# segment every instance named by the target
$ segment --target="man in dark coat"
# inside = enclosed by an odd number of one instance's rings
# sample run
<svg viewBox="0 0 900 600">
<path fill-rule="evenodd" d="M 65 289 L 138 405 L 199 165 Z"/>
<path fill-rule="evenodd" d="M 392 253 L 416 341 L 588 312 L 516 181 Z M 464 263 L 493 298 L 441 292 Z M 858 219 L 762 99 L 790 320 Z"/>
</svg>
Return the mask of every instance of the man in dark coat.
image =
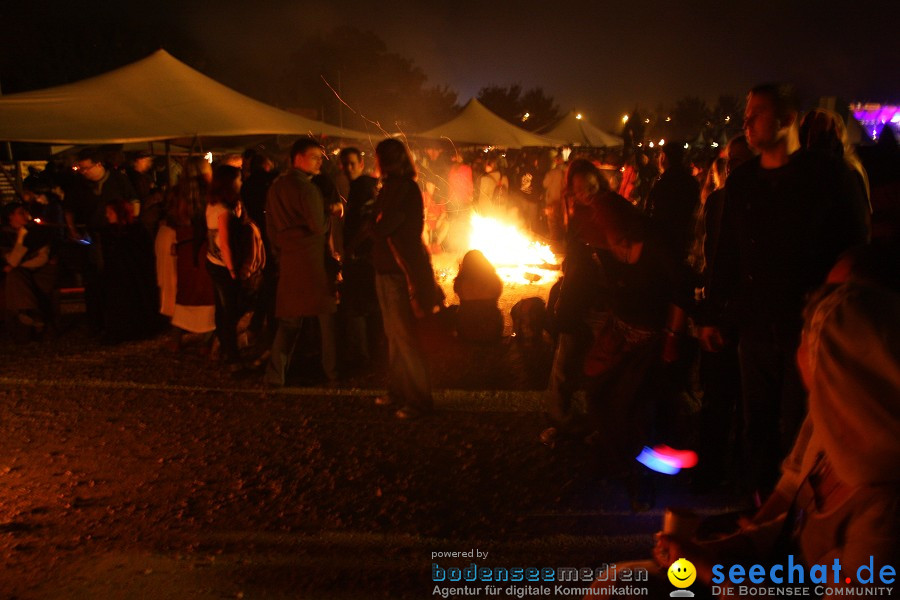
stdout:
<svg viewBox="0 0 900 600">
<path fill-rule="evenodd" d="M 761 154 L 736 169 L 728 178 L 719 242 L 708 285 L 708 302 L 721 319 L 734 323 L 738 331 L 744 405 L 744 440 L 751 480 L 758 493 L 768 493 L 777 479 L 779 466 L 792 443 L 805 414 L 805 394 L 796 365 L 795 357 L 802 323 L 802 311 L 806 295 L 820 285 L 841 252 L 868 239 L 868 205 L 859 187 L 839 161 L 811 152 L 797 151 L 797 103 L 789 86 L 765 85 L 754 88 L 748 96 L 744 127 L 749 144 Z M 700 341 L 705 350 L 714 351 L 722 347 L 721 332 L 713 326 L 700 329 Z"/>
<path fill-rule="evenodd" d="M 662 173 L 652 188 L 648 198 L 648 210 L 669 248 L 674 259 L 680 262 L 686 259 L 694 233 L 693 217 L 700 202 L 700 189 L 698 183 L 684 163 L 684 148 L 680 143 L 671 142 L 662 147 L 659 157 L 659 166 Z"/>
<path fill-rule="evenodd" d="M 86 257 L 84 269 L 85 305 L 90 327 L 96 333 L 100 333 L 104 326 L 105 314 L 101 290 L 101 273 L 103 269 L 103 232 L 107 230 L 108 222 L 106 208 L 111 203 L 126 202 L 137 216 L 140 208 L 137 194 L 127 176 L 123 173 L 107 168 L 101 152 L 95 148 L 85 148 L 76 157 L 75 168 L 82 176 L 66 194 L 64 204 L 66 222 L 70 237 L 86 245 Z"/>
<path fill-rule="evenodd" d="M 305 318 L 316 317 L 320 325 L 322 369 L 329 380 L 336 380 L 336 367 L 334 325 L 336 306 L 333 290 L 325 270 L 325 214 L 321 193 L 310 179 L 320 171 L 323 158 L 323 148 L 311 138 L 301 138 L 293 145 L 291 153 L 291 169 L 274 181 L 269 190 L 266 205 L 266 229 L 273 256 L 278 265 L 279 273 L 276 295 L 275 316 L 279 322 L 265 379 L 271 385 L 284 385 L 293 352 Z"/>
<path fill-rule="evenodd" d="M 377 331 L 382 328 L 375 286 L 375 271 L 372 258 L 372 240 L 366 237 L 375 221 L 375 202 L 378 180 L 364 173 L 365 167 L 361 151 L 353 146 L 341 150 L 339 157 L 343 171 L 350 183 L 344 218 L 344 252 L 342 273 L 343 281 L 341 288 L 341 309 L 344 319 L 344 340 L 348 362 L 353 366 L 362 367 L 368 364 L 370 357 L 370 345 L 369 332 Z"/>
</svg>

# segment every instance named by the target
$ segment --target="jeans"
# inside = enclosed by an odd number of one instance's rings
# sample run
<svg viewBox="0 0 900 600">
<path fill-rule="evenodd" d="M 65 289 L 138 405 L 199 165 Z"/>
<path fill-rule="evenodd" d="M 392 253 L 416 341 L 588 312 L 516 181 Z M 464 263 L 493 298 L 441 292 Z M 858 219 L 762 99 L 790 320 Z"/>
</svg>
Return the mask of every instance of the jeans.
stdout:
<svg viewBox="0 0 900 600">
<path fill-rule="evenodd" d="M 215 315 L 216 335 L 220 341 L 222 355 L 225 360 L 237 360 L 239 356 L 237 342 L 237 327 L 242 315 L 240 306 L 241 296 L 241 285 L 239 281 L 232 278 L 227 268 L 207 261 L 207 268 L 215 288 Z"/>
<path fill-rule="evenodd" d="M 380 274 L 376 274 L 376 291 L 381 308 L 389 352 L 389 375 L 388 392 L 391 399 L 403 406 L 413 407 L 425 411 L 430 411 L 433 407 L 430 377 L 426 360 L 416 327 L 416 322 L 411 308 L 406 277 L 402 274 Z"/>
</svg>

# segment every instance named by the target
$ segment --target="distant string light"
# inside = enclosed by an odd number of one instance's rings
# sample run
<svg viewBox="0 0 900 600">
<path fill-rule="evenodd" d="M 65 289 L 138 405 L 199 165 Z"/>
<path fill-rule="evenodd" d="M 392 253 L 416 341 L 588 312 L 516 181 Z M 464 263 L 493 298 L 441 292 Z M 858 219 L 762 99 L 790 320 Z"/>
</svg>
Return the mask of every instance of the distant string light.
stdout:
<svg viewBox="0 0 900 600">
<path fill-rule="evenodd" d="M 670 122 L 672 120 L 670 116 L 667 116 L 665 119 L 666 122 Z"/>
<path fill-rule="evenodd" d="M 208 161 L 211 165 L 213 162 L 213 156 L 212 152 L 207 152 L 204 157 L 204 159 Z"/>
<path fill-rule="evenodd" d="M 622 120 L 623 124 L 627 124 L 628 120 L 629 120 L 629 116 L 627 115 L 623 115 Z"/>
<path fill-rule="evenodd" d="M 664 146 L 665 144 L 665 139 L 660 139 L 659 143 L 657 144 L 660 146 Z"/>
<path fill-rule="evenodd" d="M 650 143 L 648 144 L 650 148 L 654 148 L 654 142 L 650 141 L 652 142 L 648 142 Z"/>
<path fill-rule="evenodd" d="M 522 122 L 526 122 L 530 117 L 530 113 L 528 112 L 526 112 L 522 117 Z"/>
<path fill-rule="evenodd" d="M 581 120 L 583 117 L 581 113 L 579 113 L 576 115 L 576 119 L 578 120 Z"/>
</svg>

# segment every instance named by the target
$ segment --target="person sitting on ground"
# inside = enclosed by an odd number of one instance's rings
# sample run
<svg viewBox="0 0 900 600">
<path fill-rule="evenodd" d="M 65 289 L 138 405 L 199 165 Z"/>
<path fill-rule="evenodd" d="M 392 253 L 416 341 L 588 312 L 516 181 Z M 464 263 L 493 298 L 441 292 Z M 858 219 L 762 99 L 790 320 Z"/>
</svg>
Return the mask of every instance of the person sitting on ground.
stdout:
<svg viewBox="0 0 900 600">
<path fill-rule="evenodd" d="M 63 205 L 61 195 L 63 190 L 57 186 L 52 173 L 45 171 L 27 177 L 23 184 L 23 198 L 25 202 L 25 208 L 35 222 L 53 227 L 52 237 L 54 242 L 54 251 L 66 234 L 66 229 Z"/>
<path fill-rule="evenodd" d="M 57 267 L 56 260 L 51 257 L 51 242 L 52 232 L 46 228 L 34 225 L 29 214 L 21 203 L 11 203 L 4 207 L 4 229 L 5 239 L 3 255 L 5 262 L 3 269 L 5 276 L 3 282 L 7 322 L 10 331 L 19 330 L 23 326 L 37 333 L 42 331 L 45 324 L 51 320 L 51 294 L 56 281 Z"/>
<path fill-rule="evenodd" d="M 456 316 L 456 332 L 460 340 L 474 342 L 491 342 L 501 340 L 504 324 L 502 314 L 498 306 L 499 299 L 502 293 L 503 284 L 494 267 L 479 250 L 471 250 L 464 255 L 457 277 L 454 281 L 454 289 L 460 300 L 460 306 Z"/>
</svg>

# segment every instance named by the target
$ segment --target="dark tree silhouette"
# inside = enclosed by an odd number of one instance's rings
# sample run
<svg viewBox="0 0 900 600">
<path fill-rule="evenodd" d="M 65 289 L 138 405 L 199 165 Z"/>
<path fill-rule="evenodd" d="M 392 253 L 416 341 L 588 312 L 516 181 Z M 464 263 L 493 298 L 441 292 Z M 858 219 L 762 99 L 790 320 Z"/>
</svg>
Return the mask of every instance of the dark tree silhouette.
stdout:
<svg viewBox="0 0 900 600">
<path fill-rule="evenodd" d="M 733 95 L 720 95 L 712 112 L 712 119 L 713 127 L 712 136 L 713 140 L 721 142 L 726 141 L 738 134 L 742 131 L 743 118 L 746 101 L 744 97 Z"/>
<path fill-rule="evenodd" d="M 482 88 L 479 92 L 478 100 L 488 108 L 509 122 L 531 131 L 537 131 L 553 123 L 561 117 L 559 107 L 551 96 L 546 95 L 542 88 L 536 87 L 524 92 L 519 84 L 504 86 L 493 84 Z"/>
<path fill-rule="evenodd" d="M 327 34 L 313 35 L 301 41 L 280 80 L 273 100 L 283 106 L 312 109 L 319 118 L 334 123 L 342 122 L 346 125 L 358 129 L 368 126 L 357 113 L 391 131 L 402 129 L 416 130 L 431 126 L 452 117 L 456 110 L 456 93 L 446 87 L 426 86 L 427 76 L 413 61 L 389 50 L 383 40 L 375 33 L 342 26 Z"/>
<path fill-rule="evenodd" d="M 674 107 L 670 112 L 671 120 L 668 124 L 670 129 L 669 138 L 691 141 L 695 140 L 702 136 L 706 137 L 712 125 L 712 112 L 704 100 L 693 96 L 687 96 L 676 101 Z"/>
</svg>

